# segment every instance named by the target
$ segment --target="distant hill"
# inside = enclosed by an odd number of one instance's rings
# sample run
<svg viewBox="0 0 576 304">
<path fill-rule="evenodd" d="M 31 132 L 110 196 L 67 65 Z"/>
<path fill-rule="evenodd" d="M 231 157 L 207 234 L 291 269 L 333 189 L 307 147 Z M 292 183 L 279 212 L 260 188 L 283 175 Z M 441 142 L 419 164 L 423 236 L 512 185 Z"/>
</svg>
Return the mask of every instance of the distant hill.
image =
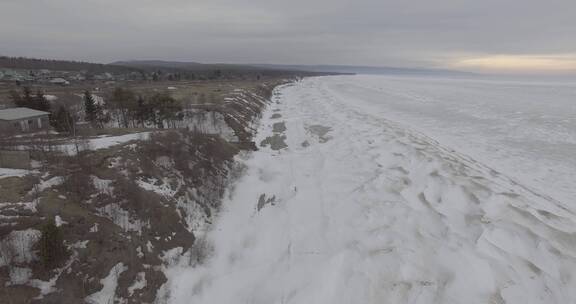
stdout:
<svg viewBox="0 0 576 304">
<path fill-rule="evenodd" d="M 118 61 L 110 64 L 115 65 L 143 69 L 151 69 L 158 68 L 179 70 L 192 71 L 203 71 L 224 70 L 228 71 L 235 70 L 249 71 L 260 70 L 279 70 L 274 68 L 257 67 L 248 65 L 228 64 L 206 64 L 195 62 L 162 61 L 160 60 L 135 60 L 131 61 Z"/>
<path fill-rule="evenodd" d="M 39 59 L 20 57 L 14 57 L 0 56 L 0 68 L 33 70 L 40 70 L 42 69 L 58 71 L 86 71 L 94 73 L 102 73 L 106 72 L 113 73 L 126 73 L 138 70 L 131 67 L 83 62 L 46 59 Z"/>
<path fill-rule="evenodd" d="M 162 60 L 132 60 L 130 61 L 119 61 L 111 63 L 111 65 L 123 66 L 128 67 L 144 69 L 155 68 L 175 69 L 188 70 L 190 71 L 195 70 L 206 70 L 211 69 L 210 65 L 200 63 L 192 62 L 160 61 Z"/>
<path fill-rule="evenodd" d="M 144 71 L 153 72 L 160 70 L 176 73 L 183 72 L 190 72 L 200 74 L 212 73 L 216 71 L 232 74 L 244 73 L 263 74 L 275 74 L 283 72 L 299 72 L 308 75 L 335 74 L 380 74 L 403 75 L 433 75 L 456 76 L 471 76 L 476 74 L 466 72 L 438 69 L 405 68 L 337 65 L 292 65 L 270 64 L 207 64 L 195 62 L 188 62 L 153 60 L 139 60 L 119 61 L 108 64 L 99 64 L 86 62 L 15 57 L 0 56 L 0 68 L 35 70 L 43 69 L 59 71 L 87 71 L 93 73 L 124 73 Z"/>
<path fill-rule="evenodd" d="M 235 64 L 224 64 L 220 63 L 214 64 L 206 64 L 195 62 L 161 61 L 162 60 L 131 60 L 129 61 L 119 61 L 111 63 L 112 65 L 123 66 L 140 69 L 149 72 L 161 71 L 175 73 L 192 73 L 201 76 L 209 75 L 208 78 L 212 77 L 215 73 L 219 75 L 218 77 L 236 77 L 240 75 L 266 75 L 271 76 L 290 75 L 313 76 L 318 75 L 335 74 L 335 72 L 311 71 L 304 69 L 287 69 L 282 66 L 263 66 Z"/>
<path fill-rule="evenodd" d="M 326 74 L 378 74 L 401 75 L 433 75 L 456 76 L 471 76 L 476 74 L 452 70 L 438 69 L 410 68 L 384 67 L 360 66 L 334 65 L 293 65 L 271 64 L 206 64 L 195 62 L 162 61 L 156 60 L 136 60 L 132 61 L 118 61 L 111 64 L 142 69 L 163 69 L 182 70 L 196 72 L 220 70 L 225 71 L 258 71 L 262 72 L 271 71 L 291 71 Z"/>
<path fill-rule="evenodd" d="M 402 75 L 435 75 L 470 76 L 476 74 L 472 73 L 451 70 L 437 69 L 409 68 L 385 67 L 359 66 L 335 65 L 287 65 L 265 64 L 251 64 L 251 66 L 263 68 L 280 69 L 286 70 L 315 72 L 357 74 L 379 74 Z"/>
</svg>

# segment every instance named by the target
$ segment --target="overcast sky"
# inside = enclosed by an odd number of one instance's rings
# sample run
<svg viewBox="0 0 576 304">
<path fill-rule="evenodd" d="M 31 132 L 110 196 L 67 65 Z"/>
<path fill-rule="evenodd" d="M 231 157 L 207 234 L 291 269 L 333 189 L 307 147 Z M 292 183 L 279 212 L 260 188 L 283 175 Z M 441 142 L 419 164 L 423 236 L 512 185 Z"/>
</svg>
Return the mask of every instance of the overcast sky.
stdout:
<svg viewBox="0 0 576 304">
<path fill-rule="evenodd" d="M 437 67 L 475 70 L 490 69 L 531 69 L 576 70 L 576 0 L 294 0 L 4 0 L 0 0 L 0 55 L 42 57 L 103 62 L 131 59 L 156 59 L 204 62 L 368 65 L 410 67 Z"/>
</svg>

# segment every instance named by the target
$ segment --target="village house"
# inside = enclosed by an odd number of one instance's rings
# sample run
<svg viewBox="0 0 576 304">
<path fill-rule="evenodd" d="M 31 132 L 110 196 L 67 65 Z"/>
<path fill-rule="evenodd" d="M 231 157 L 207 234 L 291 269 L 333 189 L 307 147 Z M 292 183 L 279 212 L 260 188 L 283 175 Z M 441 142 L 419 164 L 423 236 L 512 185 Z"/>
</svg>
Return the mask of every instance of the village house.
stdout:
<svg viewBox="0 0 576 304">
<path fill-rule="evenodd" d="M 49 129 L 49 113 L 28 108 L 19 107 L 21 108 L 12 108 L 0 110 L 0 134 L 14 134 L 36 132 Z"/>
<path fill-rule="evenodd" d="M 63 78 L 55 78 L 51 80 L 50 79 L 50 83 L 56 85 L 66 86 L 70 84 L 70 82 Z"/>
</svg>

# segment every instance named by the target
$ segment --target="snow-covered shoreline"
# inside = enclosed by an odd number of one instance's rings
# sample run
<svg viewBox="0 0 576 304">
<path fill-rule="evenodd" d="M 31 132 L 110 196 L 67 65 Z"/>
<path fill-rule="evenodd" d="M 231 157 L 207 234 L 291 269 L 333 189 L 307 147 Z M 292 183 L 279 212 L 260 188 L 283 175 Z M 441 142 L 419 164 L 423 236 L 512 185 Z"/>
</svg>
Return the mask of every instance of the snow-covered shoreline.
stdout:
<svg viewBox="0 0 576 304">
<path fill-rule="evenodd" d="M 386 120 L 370 107 L 355 103 L 328 89 L 325 78 L 310 78 L 280 90 L 265 114 L 256 141 L 261 142 L 274 137 L 288 146 L 263 147 L 244 161 L 249 169 L 226 197 L 221 215 L 208 235 L 214 254 L 206 263 L 195 267 L 174 269 L 170 273 L 170 303 L 407 303 L 575 303 L 576 265 L 576 214 L 557 202 L 530 190 L 495 170 L 444 147 L 427 137 Z"/>
</svg>

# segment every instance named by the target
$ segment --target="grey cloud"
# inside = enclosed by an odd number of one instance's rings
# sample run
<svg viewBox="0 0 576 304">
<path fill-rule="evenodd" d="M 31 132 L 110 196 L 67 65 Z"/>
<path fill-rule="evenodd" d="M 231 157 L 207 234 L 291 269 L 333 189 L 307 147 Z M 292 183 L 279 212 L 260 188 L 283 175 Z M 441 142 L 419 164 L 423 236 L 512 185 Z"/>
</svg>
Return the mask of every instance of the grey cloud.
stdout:
<svg viewBox="0 0 576 304">
<path fill-rule="evenodd" d="M 576 40 L 572 39 L 576 31 L 576 1 L 507 0 L 439 0 L 435 1 L 397 0 L 294 0 L 290 1 L 262 0 L 160 0 L 0 0 L 0 54 L 77 59 L 104 62 L 120 59 L 141 58 L 156 58 L 210 62 L 239 62 L 358 64 L 408 66 L 441 66 L 452 57 L 464 54 L 527 54 L 572 53 L 576 48 Z"/>
</svg>

